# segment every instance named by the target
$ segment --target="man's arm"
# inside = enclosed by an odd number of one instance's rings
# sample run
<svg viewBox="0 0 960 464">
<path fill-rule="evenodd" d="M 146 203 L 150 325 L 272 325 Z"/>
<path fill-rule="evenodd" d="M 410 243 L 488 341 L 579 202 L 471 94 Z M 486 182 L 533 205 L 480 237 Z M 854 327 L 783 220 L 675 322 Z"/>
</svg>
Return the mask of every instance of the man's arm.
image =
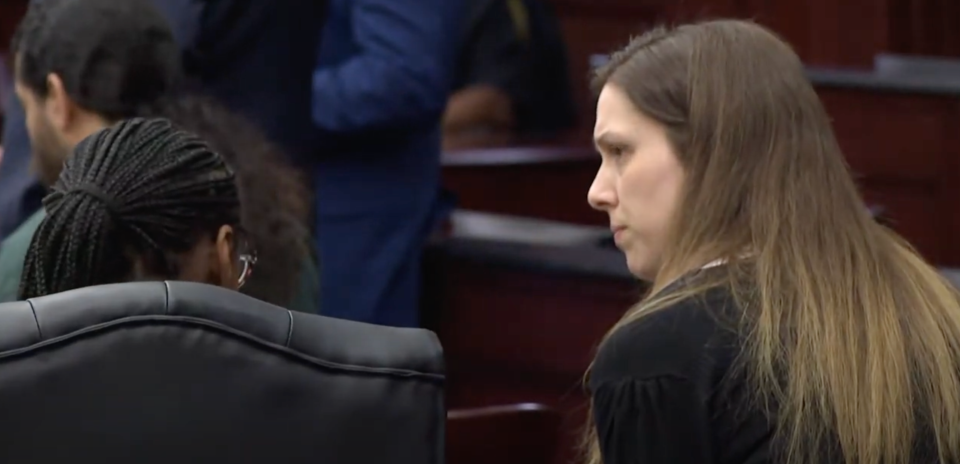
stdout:
<svg viewBox="0 0 960 464">
<path fill-rule="evenodd" d="M 511 96 L 504 91 L 502 87 L 480 83 L 460 90 L 450 96 L 443 119 L 444 131 L 448 134 L 461 131 L 486 130 L 511 131 L 516 123 Z"/>
<path fill-rule="evenodd" d="M 313 120 L 320 129 L 331 132 L 345 133 L 394 126 L 423 123 L 439 118 L 445 106 L 457 37 L 453 34 L 457 25 L 459 0 L 352 0 L 351 27 L 360 50 L 357 55 L 338 65 L 326 67 L 321 63 L 313 77 Z"/>
</svg>

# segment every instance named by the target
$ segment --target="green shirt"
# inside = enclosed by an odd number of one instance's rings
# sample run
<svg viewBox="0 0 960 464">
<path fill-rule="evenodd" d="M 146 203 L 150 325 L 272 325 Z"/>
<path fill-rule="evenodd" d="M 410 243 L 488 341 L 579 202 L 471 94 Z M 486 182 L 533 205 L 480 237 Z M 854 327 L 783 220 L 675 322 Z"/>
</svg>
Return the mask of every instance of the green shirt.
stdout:
<svg viewBox="0 0 960 464">
<path fill-rule="evenodd" d="M 35 213 L 14 232 L 0 244 L 0 303 L 14 301 L 18 299 L 19 288 L 25 260 L 34 234 L 45 217 L 45 211 L 41 209 Z"/>
<path fill-rule="evenodd" d="M 45 217 L 45 211 L 41 210 L 35 213 L 12 234 L 0 244 L 0 303 L 13 301 L 17 300 L 25 260 L 34 234 Z M 312 259 L 304 259 L 303 267 L 300 274 L 300 285 L 294 298 L 287 307 L 292 310 L 300 312 L 313 313 L 318 313 L 318 296 L 319 277 L 317 267 Z"/>
</svg>

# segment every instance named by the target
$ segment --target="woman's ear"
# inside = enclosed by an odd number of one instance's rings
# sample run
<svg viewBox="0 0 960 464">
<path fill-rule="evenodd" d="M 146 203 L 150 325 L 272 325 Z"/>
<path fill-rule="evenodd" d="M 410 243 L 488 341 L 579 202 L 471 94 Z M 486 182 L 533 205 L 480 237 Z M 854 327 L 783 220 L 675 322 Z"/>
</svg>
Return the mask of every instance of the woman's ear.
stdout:
<svg viewBox="0 0 960 464">
<path fill-rule="evenodd" d="M 236 234 L 232 227 L 228 225 L 224 225 L 219 228 L 214 246 L 216 257 L 216 267 L 219 271 L 217 276 L 219 286 L 236 290 L 239 288 L 239 268 L 237 260 L 237 251 Z"/>
</svg>

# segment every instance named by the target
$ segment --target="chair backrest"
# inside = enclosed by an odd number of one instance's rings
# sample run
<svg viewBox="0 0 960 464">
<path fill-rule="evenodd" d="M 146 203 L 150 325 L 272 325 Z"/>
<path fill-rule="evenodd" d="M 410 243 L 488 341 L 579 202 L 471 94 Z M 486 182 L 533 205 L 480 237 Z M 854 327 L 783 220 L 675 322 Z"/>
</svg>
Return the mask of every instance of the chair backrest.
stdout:
<svg viewBox="0 0 960 464">
<path fill-rule="evenodd" d="M 391 328 L 291 312 L 229 290 L 186 282 L 141 282 L 87 288 L 0 306 L 0 463 L 91 462 L 103 463 L 252 462 L 352 464 L 389 463 L 443 464 L 444 428 L 443 367 L 441 347 L 433 334 L 427 330 Z"/>
<path fill-rule="evenodd" d="M 557 411 L 544 405 L 527 403 L 523 404 L 452 410 L 448 413 L 447 442 L 446 452 L 449 464 L 553 464 L 555 457 L 559 438 L 561 418 Z"/>
</svg>

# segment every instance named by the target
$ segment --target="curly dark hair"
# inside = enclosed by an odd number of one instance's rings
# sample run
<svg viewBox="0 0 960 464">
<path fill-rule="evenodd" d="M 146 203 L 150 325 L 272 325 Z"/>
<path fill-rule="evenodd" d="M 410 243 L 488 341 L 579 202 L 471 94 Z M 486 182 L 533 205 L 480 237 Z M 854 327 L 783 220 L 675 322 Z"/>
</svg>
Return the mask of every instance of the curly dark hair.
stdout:
<svg viewBox="0 0 960 464">
<path fill-rule="evenodd" d="M 238 226 L 240 221 L 240 200 L 234 174 L 221 157 L 195 134 L 176 128 L 169 120 L 136 118 L 124 121 L 93 134 L 77 145 L 65 164 L 62 173 L 43 202 L 47 214 L 32 239 L 26 258 L 19 293 L 22 300 L 84 287 L 135 280 L 146 274 L 174 280 L 180 273 L 176 254 L 189 251 L 202 236 L 215 236 L 222 225 Z"/>
<path fill-rule="evenodd" d="M 313 265 L 315 258 L 309 224 L 312 216 L 312 194 L 300 172 L 294 168 L 279 149 L 268 141 L 265 135 L 252 123 L 212 99 L 194 95 L 186 95 L 163 102 L 159 113 L 186 130 L 195 133 L 210 144 L 226 161 L 235 173 L 242 205 L 241 222 L 258 253 L 258 261 L 251 279 L 240 289 L 243 293 L 280 306 L 289 307 L 299 289 L 305 265 Z"/>
</svg>

